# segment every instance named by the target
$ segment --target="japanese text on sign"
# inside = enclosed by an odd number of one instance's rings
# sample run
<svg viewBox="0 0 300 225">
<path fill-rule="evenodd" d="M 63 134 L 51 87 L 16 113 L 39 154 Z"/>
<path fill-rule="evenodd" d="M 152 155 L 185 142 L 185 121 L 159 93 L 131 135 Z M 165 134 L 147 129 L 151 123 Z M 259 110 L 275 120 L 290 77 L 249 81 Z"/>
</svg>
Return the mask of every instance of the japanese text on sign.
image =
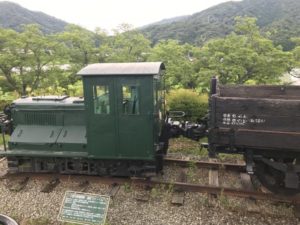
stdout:
<svg viewBox="0 0 300 225">
<path fill-rule="evenodd" d="M 247 123 L 254 124 L 261 124 L 266 122 L 266 120 L 262 118 L 248 118 L 248 116 L 244 114 L 225 113 L 224 114 L 223 112 L 222 123 L 224 125 L 236 125 L 243 126 L 247 124 Z"/>
<path fill-rule="evenodd" d="M 58 216 L 58 220 L 66 222 L 69 222 L 81 224 L 104 224 L 108 208 L 110 197 L 101 195 L 92 194 L 77 192 L 67 191 L 63 200 L 59 215 Z"/>
</svg>

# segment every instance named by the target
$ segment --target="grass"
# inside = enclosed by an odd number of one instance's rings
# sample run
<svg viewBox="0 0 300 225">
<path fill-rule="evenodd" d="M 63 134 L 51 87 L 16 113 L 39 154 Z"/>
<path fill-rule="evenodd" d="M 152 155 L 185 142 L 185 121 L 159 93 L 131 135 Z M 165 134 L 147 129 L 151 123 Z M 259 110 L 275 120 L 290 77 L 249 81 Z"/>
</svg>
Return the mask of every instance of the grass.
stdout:
<svg viewBox="0 0 300 225">
<path fill-rule="evenodd" d="M 47 225 L 52 224 L 54 223 L 49 220 L 51 219 L 40 217 L 42 218 L 30 219 L 22 220 L 20 224 L 33 225 Z"/>
<path fill-rule="evenodd" d="M 132 191 L 132 188 L 130 183 L 124 183 L 123 187 L 125 192 L 128 193 Z"/>
<path fill-rule="evenodd" d="M 0 146 L 4 145 L 3 144 L 3 141 L 2 132 L 0 135 Z M 9 140 L 10 136 L 9 135 L 5 135 L 6 146 L 7 144 L 7 143 Z"/>
<path fill-rule="evenodd" d="M 206 156 L 208 155 L 207 150 L 203 149 L 201 151 L 200 146 L 200 144 L 202 140 L 199 142 L 183 137 L 178 137 L 180 138 L 176 138 L 170 139 L 169 153 L 178 153 L 195 155 L 202 156 Z M 206 140 L 202 141 L 205 142 L 205 141 Z"/>
<path fill-rule="evenodd" d="M 193 162 L 189 162 L 188 165 L 187 176 L 188 180 L 190 180 L 194 182 L 195 181 L 196 181 L 195 177 L 197 172 L 197 167 L 195 163 Z"/>
<path fill-rule="evenodd" d="M 199 156 L 204 158 L 208 157 L 208 153 L 207 149 L 201 149 L 201 143 L 206 143 L 209 141 L 206 137 L 201 139 L 198 141 L 191 140 L 187 138 L 183 137 L 178 137 L 180 138 L 174 138 L 170 139 L 170 143 L 168 152 L 171 153 L 180 153 L 184 155 L 190 155 Z M 224 154 L 220 153 L 217 157 L 222 161 L 232 161 L 243 160 L 243 155 L 237 154 Z"/>
</svg>

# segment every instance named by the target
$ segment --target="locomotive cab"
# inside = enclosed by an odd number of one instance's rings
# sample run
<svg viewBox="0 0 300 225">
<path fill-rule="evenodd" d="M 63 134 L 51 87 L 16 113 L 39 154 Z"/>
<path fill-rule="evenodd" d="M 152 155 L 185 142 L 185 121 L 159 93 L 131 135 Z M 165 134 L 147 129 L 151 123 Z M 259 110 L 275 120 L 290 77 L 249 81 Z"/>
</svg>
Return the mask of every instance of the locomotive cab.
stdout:
<svg viewBox="0 0 300 225">
<path fill-rule="evenodd" d="M 89 65 L 77 73 L 82 76 L 84 89 L 85 103 L 85 109 L 87 121 L 87 149 L 90 157 L 95 158 L 105 158 L 110 159 L 114 158 L 126 160 L 130 160 L 151 161 L 155 160 L 159 144 L 160 129 L 163 117 L 163 102 L 160 97 L 161 89 L 162 76 L 165 64 L 159 63 L 117 63 L 95 64 Z"/>
</svg>

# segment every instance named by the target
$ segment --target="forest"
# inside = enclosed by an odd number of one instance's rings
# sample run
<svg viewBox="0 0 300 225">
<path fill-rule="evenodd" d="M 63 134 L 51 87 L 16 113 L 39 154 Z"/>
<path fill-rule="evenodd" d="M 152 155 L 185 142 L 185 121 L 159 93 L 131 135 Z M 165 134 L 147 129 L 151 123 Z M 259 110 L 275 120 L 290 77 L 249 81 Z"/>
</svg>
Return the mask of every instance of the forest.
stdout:
<svg viewBox="0 0 300 225">
<path fill-rule="evenodd" d="M 149 25 L 141 29 L 144 34 L 154 42 L 164 39 L 176 39 L 184 43 L 188 43 L 201 45 L 212 38 L 224 37 L 234 30 L 235 18 L 239 16 L 257 17 L 257 23 L 261 30 L 277 45 L 281 45 L 285 51 L 293 49 L 295 45 L 289 38 L 300 35 L 299 22 L 300 24 L 300 18 L 299 14 L 300 10 L 300 0 L 244 0 L 242 1 L 230 1 L 222 3 L 191 15 L 188 15 L 184 17 L 177 17 L 173 18 Z"/>
<path fill-rule="evenodd" d="M 110 35 L 98 28 L 94 33 L 75 25 L 68 25 L 63 32 L 52 34 L 44 34 L 38 25 L 32 24 L 23 26 L 20 32 L 0 27 L 0 100 L 5 103 L 23 95 L 60 95 L 65 94 L 73 96 L 82 96 L 82 85 L 79 77 L 75 75 L 78 70 L 90 63 L 162 61 L 166 66 L 165 82 L 167 91 L 172 95 L 179 93 L 183 95 L 205 95 L 208 91 L 210 78 L 216 75 L 222 84 L 276 84 L 282 82 L 282 74 L 287 73 L 300 64 L 300 37 L 292 37 L 291 40 L 296 46 L 289 51 L 284 51 L 280 45 L 276 45 L 258 27 L 256 18 L 250 17 L 236 17 L 234 31 L 222 38 L 211 39 L 199 46 L 181 42 L 173 39 L 161 40 L 154 44 L 139 31 L 124 23 L 114 30 L 114 34 Z M 188 90 L 178 92 L 173 90 L 186 89 Z"/>
</svg>

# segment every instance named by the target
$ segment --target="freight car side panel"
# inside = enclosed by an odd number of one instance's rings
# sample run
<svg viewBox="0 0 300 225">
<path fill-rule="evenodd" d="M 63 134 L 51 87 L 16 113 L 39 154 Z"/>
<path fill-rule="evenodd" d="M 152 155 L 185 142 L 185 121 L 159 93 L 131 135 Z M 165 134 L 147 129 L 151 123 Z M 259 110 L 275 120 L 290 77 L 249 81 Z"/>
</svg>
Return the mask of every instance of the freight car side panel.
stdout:
<svg viewBox="0 0 300 225">
<path fill-rule="evenodd" d="M 218 97 L 214 97 L 215 99 L 215 126 L 218 127 L 225 127 L 240 128 L 254 130 L 270 130 L 277 131 L 300 132 L 300 100 L 269 99 L 241 98 Z"/>
<path fill-rule="evenodd" d="M 282 149 L 299 150 L 300 142 L 300 100 L 294 99 L 277 99 L 255 98 L 221 97 L 214 95 L 211 99 L 211 121 L 210 140 L 213 144 L 243 147 Z"/>
<path fill-rule="evenodd" d="M 236 85 L 221 85 L 219 86 L 218 87 L 219 91 L 218 95 L 221 97 L 230 97 L 249 98 L 262 99 L 260 98 L 277 99 L 287 99 L 285 100 L 292 99 L 296 99 L 300 100 L 300 90 L 299 86 L 269 85 L 258 85 L 254 86 Z"/>
</svg>

